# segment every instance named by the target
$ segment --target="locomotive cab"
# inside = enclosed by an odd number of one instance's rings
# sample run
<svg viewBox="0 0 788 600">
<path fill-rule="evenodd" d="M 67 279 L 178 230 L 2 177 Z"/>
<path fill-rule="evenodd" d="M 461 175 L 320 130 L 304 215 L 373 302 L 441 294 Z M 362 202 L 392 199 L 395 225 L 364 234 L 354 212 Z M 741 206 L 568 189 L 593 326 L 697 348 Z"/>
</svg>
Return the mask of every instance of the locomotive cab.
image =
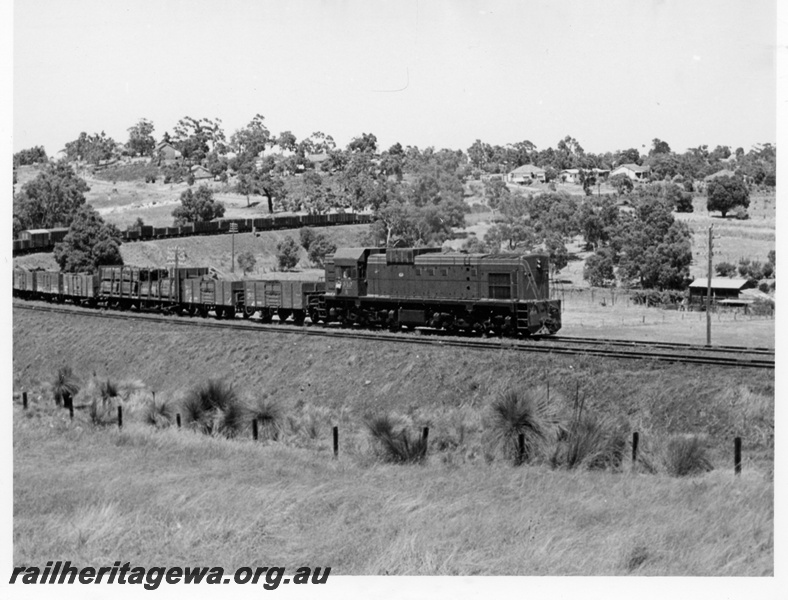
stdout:
<svg viewBox="0 0 788 600">
<path fill-rule="evenodd" d="M 348 298 L 355 298 L 367 296 L 367 256 L 386 250 L 375 248 L 344 248 L 337 250 L 333 257 L 327 257 L 326 264 L 326 293 L 337 297 Z"/>
</svg>

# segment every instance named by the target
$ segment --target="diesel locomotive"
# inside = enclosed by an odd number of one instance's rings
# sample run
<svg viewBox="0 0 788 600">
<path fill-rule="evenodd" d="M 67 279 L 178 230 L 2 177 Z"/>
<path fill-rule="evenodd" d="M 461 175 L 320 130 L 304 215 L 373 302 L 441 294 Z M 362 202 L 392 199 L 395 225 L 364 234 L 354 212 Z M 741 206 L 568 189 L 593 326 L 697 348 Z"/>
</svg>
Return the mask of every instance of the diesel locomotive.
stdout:
<svg viewBox="0 0 788 600">
<path fill-rule="evenodd" d="M 217 318 L 256 318 L 264 322 L 278 321 L 303 324 L 308 317 L 312 324 L 336 324 L 369 328 L 387 328 L 393 331 L 423 327 L 459 332 L 513 336 L 548 335 L 556 333 L 561 327 L 561 301 L 550 299 L 549 274 L 549 257 L 545 254 L 524 255 L 443 253 L 440 248 L 343 248 L 326 257 L 324 281 L 262 280 L 223 280 L 204 267 L 149 269 L 126 266 L 101 267 L 93 275 L 14 270 L 14 294 L 20 297 L 132 310 L 155 310 L 206 317 L 211 313 Z"/>
</svg>

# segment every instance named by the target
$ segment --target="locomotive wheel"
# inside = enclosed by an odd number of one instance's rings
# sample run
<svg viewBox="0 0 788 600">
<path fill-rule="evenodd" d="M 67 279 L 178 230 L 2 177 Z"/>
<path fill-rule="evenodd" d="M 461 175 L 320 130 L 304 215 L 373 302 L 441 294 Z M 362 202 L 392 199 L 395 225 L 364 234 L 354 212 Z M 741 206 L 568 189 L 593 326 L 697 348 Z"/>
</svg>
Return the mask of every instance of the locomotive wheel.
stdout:
<svg viewBox="0 0 788 600">
<path fill-rule="evenodd" d="M 312 323 L 313 324 L 317 324 L 319 320 L 318 312 L 317 309 L 309 309 L 309 317 Z"/>
</svg>

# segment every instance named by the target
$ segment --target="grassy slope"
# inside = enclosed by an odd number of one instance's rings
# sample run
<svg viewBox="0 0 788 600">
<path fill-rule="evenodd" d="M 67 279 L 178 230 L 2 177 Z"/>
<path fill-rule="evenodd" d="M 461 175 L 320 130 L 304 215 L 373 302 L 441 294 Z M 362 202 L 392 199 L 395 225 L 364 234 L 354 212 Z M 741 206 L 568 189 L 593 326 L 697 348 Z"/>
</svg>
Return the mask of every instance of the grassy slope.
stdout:
<svg viewBox="0 0 788 600">
<path fill-rule="evenodd" d="M 43 564 L 44 560 L 68 559 L 78 564 L 110 564 L 120 556 L 136 565 L 257 565 L 294 567 L 303 564 L 331 566 L 334 574 L 674 575 L 770 575 L 773 571 L 773 484 L 752 473 L 735 480 L 729 472 L 717 472 L 691 480 L 624 474 L 553 472 L 541 467 L 515 468 L 501 462 L 449 467 L 435 458 L 422 468 L 371 464 L 345 453 L 337 462 L 325 451 L 209 438 L 182 430 L 157 431 L 132 423 L 119 432 L 113 427 L 101 430 L 34 407 L 26 418 L 18 407 L 14 415 L 14 564 Z"/>
<path fill-rule="evenodd" d="M 177 247 L 182 250 L 186 257 L 180 264 L 184 266 L 209 266 L 226 275 L 230 274 L 232 250 L 231 235 L 218 235 L 216 236 L 201 236 L 125 243 L 121 247 L 121 254 L 125 263 L 142 267 L 162 266 L 166 263 L 168 250 Z M 248 276 L 257 277 L 274 271 L 277 265 L 276 254 L 276 244 L 289 235 L 299 243 L 299 229 L 262 232 L 257 236 L 249 233 L 235 235 L 235 257 L 242 252 L 250 251 L 254 254 L 257 261 L 255 268 Z M 349 225 L 314 229 L 325 234 L 339 247 L 358 246 L 361 238 L 367 231 L 368 225 Z M 14 265 L 29 268 L 40 267 L 56 271 L 58 267 L 51 253 L 38 253 L 14 258 Z M 306 252 L 302 248 L 299 268 L 310 268 Z"/>
<path fill-rule="evenodd" d="M 314 337 L 291 333 L 209 331 L 197 327 L 120 321 L 79 316 L 48 316 L 24 310 L 14 310 L 14 388 L 39 389 L 65 361 L 83 378 L 94 372 L 123 379 L 138 379 L 167 398 L 176 397 L 199 378 L 224 377 L 236 382 L 241 392 L 253 397 L 267 393 L 280 400 L 287 411 L 297 411 L 307 404 L 327 409 L 333 418 L 345 421 L 356 431 L 367 414 L 393 411 L 407 416 L 414 427 L 436 426 L 435 440 L 469 436 L 461 460 L 474 460 L 484 454 L 481 414 L 494 395 L 510 386 L 525 390 L 550 383 L 552 401 L 566 412 L 577 392 L 586 397 L 588 410 L 627 419 L 631 427 L 658 437 L 671 433 L 706 434 L 720 461 L 728 463 L 732 436 L 741 434 L 747 440 L 748 458 L 769 469 L 774 447 L 774 385 L 772 372 L 655 365 L 581 358 L 564 358 L 505 352 L 497 353 Z"/>
</svg>

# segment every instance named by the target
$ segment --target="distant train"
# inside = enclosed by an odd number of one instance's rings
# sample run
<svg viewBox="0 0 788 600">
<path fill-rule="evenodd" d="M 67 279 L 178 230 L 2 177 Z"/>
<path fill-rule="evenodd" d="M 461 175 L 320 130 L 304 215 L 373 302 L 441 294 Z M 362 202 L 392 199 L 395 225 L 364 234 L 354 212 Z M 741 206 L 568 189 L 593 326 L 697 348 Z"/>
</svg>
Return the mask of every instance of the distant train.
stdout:
<svg viewBox="0 0 788 600">
<path fill-rule="evenodd" d="M 320 215 L 298 215 L 274 216 L 244 219 L 223 219 L 180 226 L 164 227 L 143 226 L 122 231 L 122 242 L 139 241 L 199 235 L 215 235 L 229 233 L 231 224 L 236 224 L 238 233 L 299 228 L 305 226 L 321 227 L 337 225 L 366 224 L 373 222 L 370 214 L 348 213 L 333 213 Z M 56 228 L 54 229 L 37 229 L 20 231 L 18 239 L 13 240 L 13 256 L 29 253 L 52 251 L 56 243 L 61 242 L 68 232 L 68 228 Z"/>
<path fill-rule="evenodd" d="M 258 318 L 262 322 L 280 321 L 303 324 L 307 318 L 313 323 L 391 329 L 426 327 L 454 332 L 513 336 L 546 335 L 557 333 L 561 326 L 561 302 L 549 298 L 549 256 L 542 254 L 525 255 L 442 253 L 440 248 L 341 248 L 325 259 L 325 281 L 257 280 L 223 280 L 211 275 L 208 268 L 140 268 L 128 266 L 100 267 L 96 274 L 78 274 L 14 269 L 13 295 L 23 298 L 73 303 L 124 310 L 153 310 L 204 317 L 212 313 L 217 318 Z"/>
</svg>

